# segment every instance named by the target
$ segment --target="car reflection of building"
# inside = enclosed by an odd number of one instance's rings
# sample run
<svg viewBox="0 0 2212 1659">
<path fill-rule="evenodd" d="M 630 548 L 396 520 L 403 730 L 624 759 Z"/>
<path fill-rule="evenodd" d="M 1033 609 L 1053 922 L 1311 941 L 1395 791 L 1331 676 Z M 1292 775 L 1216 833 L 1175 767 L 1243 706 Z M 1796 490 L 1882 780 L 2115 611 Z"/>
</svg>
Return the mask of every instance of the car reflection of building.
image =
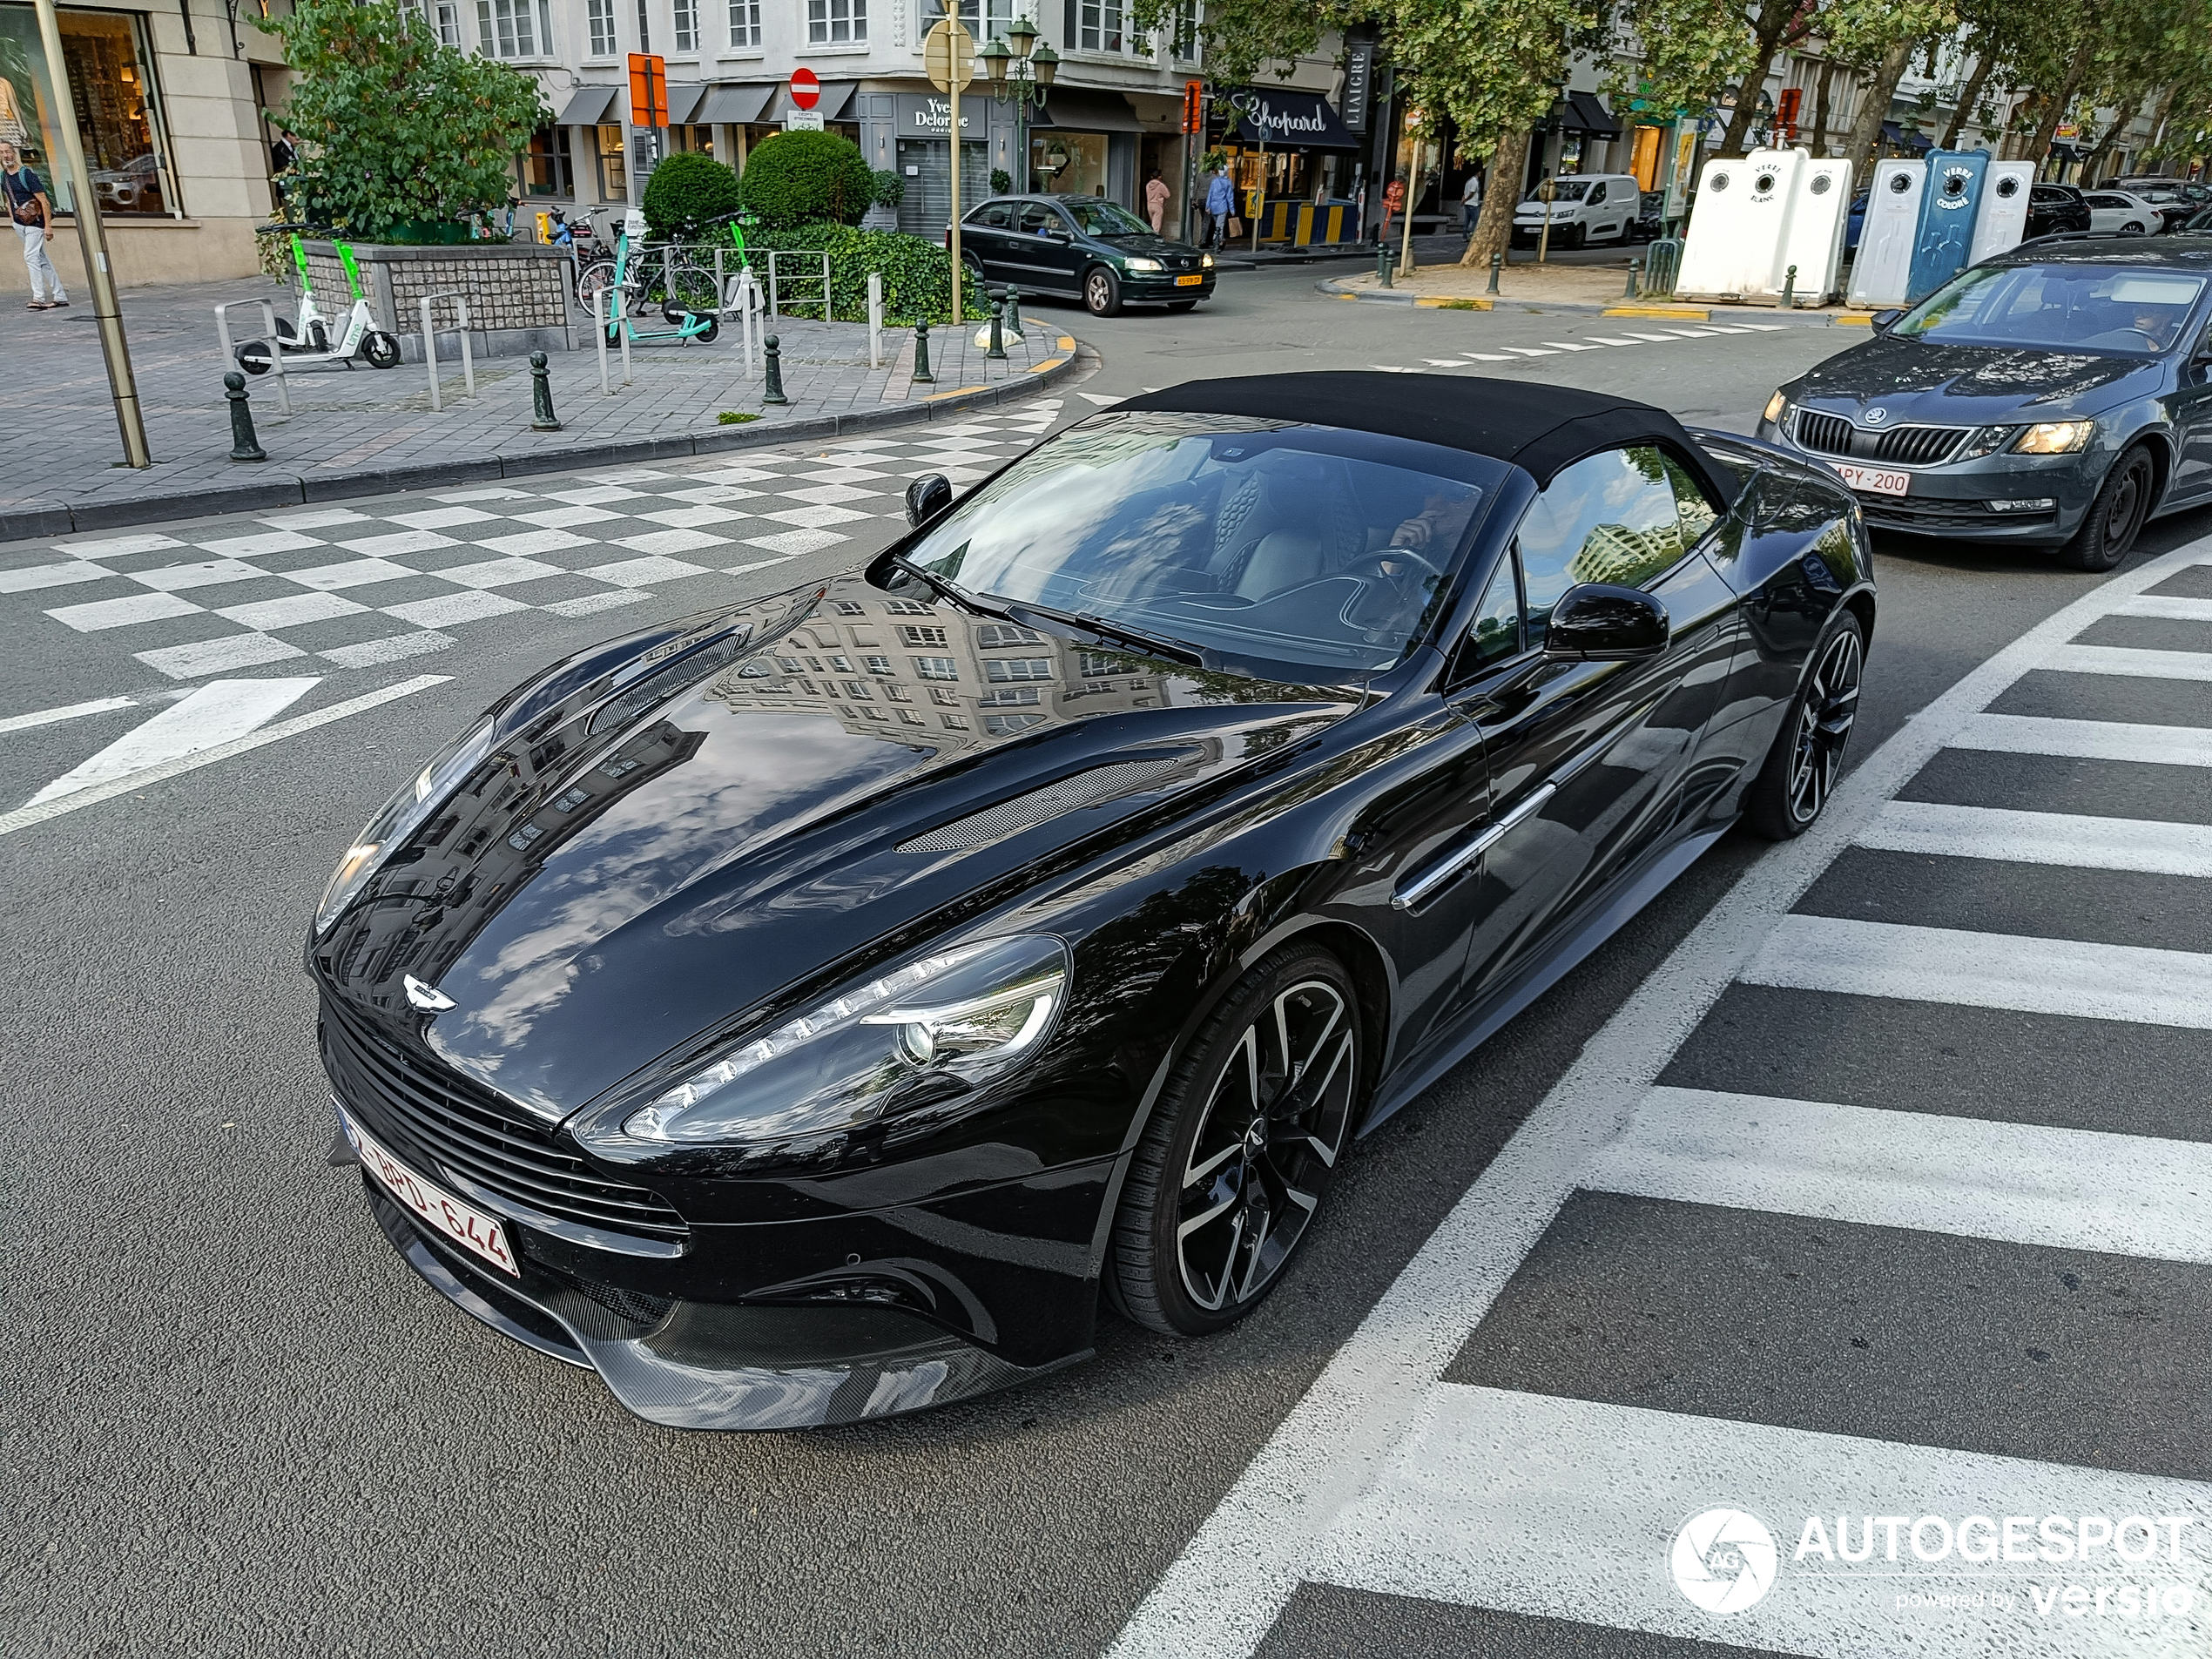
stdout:
<svg viewBox="0 0 2212 1659">
<path fill-rule="evenodd" d="M 1581 549 L 1568 563 L 1568 572 L 1576 583 L 1604 583 L 1636 586 L 1672 565 L 1682 556 L 1683 537 L 1680 526 L 1669 525 L 1661 529 L 1638 529 L 1615 524 L 1603 524 L 1592 529 Z"/>
<path fill-rule="evenodd" d="M 849 730 L 948 752 L 1008 740 L 1053 717 L 1080 718 L 1159 705 L 1163 695 L 1157 681 L 1123 654 L 1088 650 L 1015 624 L 981 620 L 928 604 L 883 595 L 880 599 L 827 601 L 806 624 L 792 628 L 716 678 L 708 691 L 734 710 L 779 710 L 833 716 Z"/>
</svg>

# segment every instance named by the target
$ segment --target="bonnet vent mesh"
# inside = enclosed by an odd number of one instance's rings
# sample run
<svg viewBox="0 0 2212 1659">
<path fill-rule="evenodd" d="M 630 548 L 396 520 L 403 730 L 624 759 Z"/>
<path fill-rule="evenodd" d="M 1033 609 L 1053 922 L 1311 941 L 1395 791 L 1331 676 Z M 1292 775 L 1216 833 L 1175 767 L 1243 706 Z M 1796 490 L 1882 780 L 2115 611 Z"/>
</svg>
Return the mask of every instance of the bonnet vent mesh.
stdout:
<svg viewBox="0 0 2212 1659">
<path fill-rule="evenodd" d="M 900 853 L 928 854 L 977 849 L 1040 826 L 1073 810 L 1096 806 L 1166 785 L 1194 770 L 1207 751 L 1200 747 L 1179 754 L 1113 764 L 1080 772 L 1048 786 L 1011 798 L 898 845 Z"/>
</svg>

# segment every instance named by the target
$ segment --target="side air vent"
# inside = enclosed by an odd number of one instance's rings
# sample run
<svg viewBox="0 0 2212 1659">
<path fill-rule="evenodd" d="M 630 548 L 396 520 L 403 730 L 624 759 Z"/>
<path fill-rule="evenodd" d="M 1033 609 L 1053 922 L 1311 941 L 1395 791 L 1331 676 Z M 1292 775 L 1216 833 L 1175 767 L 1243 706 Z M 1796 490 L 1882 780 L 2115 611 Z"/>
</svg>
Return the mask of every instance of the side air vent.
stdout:
<svg viewBox="0 0 2212 1659">
<path fill-rule="evenodd" d="M 898 845 L 900 853 L 928 854 L 974 850 L 1038 826 L 1074 810 L 1097 806 L 1166 786 L 1193 772 L 1208 756 L 1210 748 L 1200 746 L 1173 755 L 1111 764 L 1080 772 L 1047 786 L 1007 799 Z"/>
</svg>

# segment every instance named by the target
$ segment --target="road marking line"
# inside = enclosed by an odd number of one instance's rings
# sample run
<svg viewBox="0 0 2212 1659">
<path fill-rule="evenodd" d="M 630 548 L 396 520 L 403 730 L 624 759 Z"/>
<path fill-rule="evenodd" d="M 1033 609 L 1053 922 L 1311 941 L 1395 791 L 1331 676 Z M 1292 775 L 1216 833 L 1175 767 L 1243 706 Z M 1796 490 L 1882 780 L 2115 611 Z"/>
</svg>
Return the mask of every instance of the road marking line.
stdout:
<svg viewBox="0 0 2212 1659">
<path fill-rule="evenodd" d="M 1544 348 L 1519 347 L 1507 346 L 1506 351 L 1521 356 L 1534 356 L 1557 354 L 1551 350 Z"/>
<path fill-rule="evenodd" d="M 1632 346 L 1636 343 L 1640 343 L 1637 339 L 1602 336 L 1590 336 L 1590 340 L 1599 344 L 1613 347 Z"/>
<path fill-rule="evenodd" d="M 1740 326 L 1751 331 L 1766 332 L 1774 332 L 1787 331 L 1787 325 L 1747 323 Z"/>
<path fill-rule="evenodd" d="M 1592 1156 L 1615 1135 L 1674 1053 L 1797 900 L 1885 802 L 1989 704 L 2054 649 L 2117 605 L 2212 552 L 2209 536 L 2114 577 L 2055 612 L 1963 676 L 1846 776 L 1821 819 L 1797 839 L 1767 851 L 1615 1013 L 1454 1206 L 1291 1410 L 1130 1620 L 1110 1650 L 1114 1659 L 1247 1659 L 1278 1618 L 1334 1516 L 1356 1500 L 1413 1425 L 1441 1374 L 1573 1190 Z"/>
<path fill-rule="evenodd" d="M 1595 1190 L 1667 1200 L 2212 1265 L 2212 1144 L 1722 1092 L 1658 1087 L 1648 1092 L 1621 1136 L 1595 1156 L 1582 1184 Z"/>
<path fill-rule="evenodd" d="M 78 632 L 89 632 L 201 613 L 204 608 L 168 593 L 157 591 L 49 610 L 44 614 Z"/>
<path fill-rule="evenodd" d="M 1545 341 L 1542 345 L 1569 352 L 1579 352 L 1602 349 L 1600 346 L 1552 341 Z"/>
<path fill-rule="evenodd" d="M 2201 1593 L 2187 1612 L 2155 1619 L 2038 1617 L 2029 1586 L 2048 1594 L 2070 1579 L 2198 1587 L 2207 1574 L 2202 1527 L 2184 1527 L 2153 1534 L 2155 1561 L 2128 1562 L 2100 1545 L 2098 1560 L 2080 1567 L 1920 1562 L 1900 1535 L 1893 1563 L 1871 1516 L 2202 1516 L 2212 1501 L 2211 1484 L 1465 1385 L 1440 1384 L 1429 1392 L 1407 1440 L 1380 1471 L 1374 1489 L 1335 1522 L 1317 1556 L 1315 1577 L 1345 1588 L 1713 1642 L 1716 1621 L 1679 1593 L 1669 1568 L 1669 1542 L 1686 1520 L 1720 1503 L 1753 1514 L 1771 1529 L 1780 1554 L 1772 1592 L 1726 1618 L 1729 1647 L 1844 1659 L 1913 1649 L 1962 1659 L 2040 1659 L 2201 1652 L 2212 1621 Z M 1838 1514 L 1848 1515 L 1854 1548 L 1863 1527 L 1879 1554 L 1864 1565 L 1796 1554 L 1807 1517 L 1819 1515 L 1831 1548 Z M 1901 1628 L 1897 1598 L 1917 1591 L 1989 1592 L 2010 1589 L 2010 1610 L 1982 1605 L 1919 1610 Z"/>
<path fill-rule="evenodd" d="M 84 560 L 65 563 L 0 570 L 0 594 L 17 593 L 108 579 L 112 573 L 104 567 Z"/>
<path fill-rule="evenodd" d="M 1646 333 L 1635 331 L 1622 331 L 1632 334 L 1635 339 L 1647 342 L 1660 343 L 1672 343 L 1675 336 L 1671 334 Z"/>
<path fill-rule="evenodd" d="M 1873 849 L 2034 864 L 2212 878 L 2212 826 L 1893 800 L 1856 838 L 1856 845 Z"/>
<path fill-rule="evenodd" d="M 1080 392 L 1076 395 L 1098 407 L 1111 407 L 1123 401 L 1123 397 L 1108 395 Z"/>
<path fill-rule="evenodd" d="M 1465 354 L 1469 360 L 1490 362 L 1512 361 L 1513 358 L 1507 354 L 1470 352 Z"/>
<path fill-rule="evenodd" d="M 1457 357 L 1449 359 L 1427 359 L 1423 361 L 1433 366 L 1454 368 L 1464 366 L 1462 360 Z"/>
<path fill-rule="evenodd" d="M 125 734 L 37 792 L 25 805 L 35 806 L 114 779 L 132 776 L 238 738 L 266 724 L 320 683 L 320 676 L 298 678 L 213 680 Z"/>
<path fill-rule="evenodd" d="M 2119 608 L 2115 614 L 2129 617 L 2212 622 L 2212 599 L 2145 593 Z"/>
<path fill-rule="evenodd" d="M 0 718 L 0 733 L 29 729 L 137 705 L 137 699 L 127 697 L 111 697 L 40 711 Z"/>
<path fill-rule="evenodd" d="M 1784 916 L 1740 976 L 1747 983 L 2212 1030 L 2212 954 L 2018 934 L 1975 932 L 1803 914 Z"/>
<path fill-rule="evenodd" d="M 304 732 L 442 683 L 452 677 L 426 674 L 271 725 L 217 746 L 132 775 L 89 787 L 68 796 L 0 815 L 1 836 L 153 785 L 281 739 Z"/>
<path fill-rule="evenodd" d="M 1949 746 L 1989 752 L 2039 754 L 2061 758 L 2105 759 L 2149 764 L 2212 766 L 2212 728 L 2076 720 L 2053 718 L 1978 714 L 1950 738 Z"/>
<path fill-rule="evenodd" d="M 2069 644 L 2054 652 L 2046 666 L 2049 671 L 2195 681 L 2212 681 L 2212 653 L 2206 652 Z"/>
<path fill-rule="evenodd" d="M 1677 337 L 1689 338 L 1697 338 L 1709 337 L 1717 331 L 1708 328 L 1697 329 L 1671 329 L 1666 332 Z"/>
</svg>

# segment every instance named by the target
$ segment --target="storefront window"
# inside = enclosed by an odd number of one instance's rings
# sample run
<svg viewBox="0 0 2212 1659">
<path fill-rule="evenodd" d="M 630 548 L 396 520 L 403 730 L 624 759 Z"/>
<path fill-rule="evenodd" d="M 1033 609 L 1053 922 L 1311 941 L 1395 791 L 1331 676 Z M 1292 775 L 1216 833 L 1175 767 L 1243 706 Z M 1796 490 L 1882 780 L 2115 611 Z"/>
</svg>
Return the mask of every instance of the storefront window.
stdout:
<svg viewBox="0 0 2212 1659">
<path fill-rule="evenodd" d="M 111 215 L 165 215 L 172 206 L 156 143 L 158 119 L 139 21 L 126 14 L 63 10 L 57 18 L 87 165 L 102 210 Z M 64 171 L 51 95 L 35 13 L 30 6 L 0 3 L 0 139 L 15 144 L 46 183 L 57 210 L 72 211 L 75 195 Z"/>
<path fill-rule="evenodd" d="M 599 199 L 603 201 L 622 201 L 628 198 L 625 155 L 623 128 L 617 125 L 606 125 L 597 127 L 599 184 Z"/>
<path fill-rule="evenodd" d="M 1103 195 L 1107 181 L 1108 139 L 1103 133 L 1054 132 L 1031 135 L 1031 165 L 1041 192 L 1059 194 Z"/>
</svg>

